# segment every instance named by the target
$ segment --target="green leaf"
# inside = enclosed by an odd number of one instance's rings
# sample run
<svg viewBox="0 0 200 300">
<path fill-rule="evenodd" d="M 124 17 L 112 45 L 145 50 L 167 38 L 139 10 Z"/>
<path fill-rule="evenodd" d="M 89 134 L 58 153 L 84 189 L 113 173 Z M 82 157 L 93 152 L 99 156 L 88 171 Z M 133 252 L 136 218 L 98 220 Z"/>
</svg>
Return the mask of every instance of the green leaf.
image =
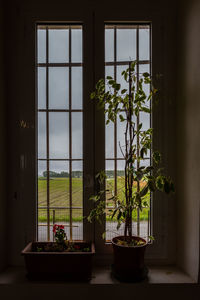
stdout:
<svg viewBox="0 0 200 300">
<path fill-rule="evenodd" d="M 120 210 L 117 216 L 117 220 L 120 220 L 122 216 L 122 211 Z"/>
<path fill-rule="evenodd" d="M 105 231 L 102 235 L 102 239 L 104 239 L 104 241 L 106 237 L 106 233 Z"/>
<path fill-rule="evenodd" d="M 140 197 L 142 197 L 146 195 L 148 191 L 149 187 L 147 184 L 141 191 L 140 193 Z"/>
<path fill-rule="evenodd" d="M 107 76 L 106 79 L 108 80 L 112 80 L 114 79 L 110 76 Z"/>
<path fill-rule="evenodd" d="M 161 160 L 161 155 L 159 151 L 154 151 L 153 155 L 153 159 L 156 164 L 159 164 Z"/>
<path fill-rule="evenodd" d="M 164 176 L 160 175 L 156 178 L 156 186 L 158 190 L 162 191 L 163 189 L 164 184 L 163 177 Z"/>
<path fill-rule="evenodd" d="M 119 91 L 121 86 L 120 84 L 115 84 L 115 87 L 116 91 Z"/>
<path fill-rule="evenodd" d="M 151 75 L 147 72 L 146 72 L 144 73 L 143 74 L 144 77 L 149 77 Z"/>
<path fill-rule="evenodd" d="M 96 93 L 94 92 L 93 91 L 90 95 L 90 98 L 91 100 L 95 99 Z"/>
<path fill-rule="evenodd" d="M 122 117 L 124 116 L 120 114 L 119 117 L 121 122 L 125 121 L 124 117 Z"/>
<path fill-rule="evenodd" d="M 138 127 L 138 131 L 141 130 L 143 124 L 141 122 Z"/>
<path fill-rule="evenodd" d="M 149 238 L 149 239 L 153 241 L 154 240 L 156 239 L 154 237 L 150 235 Z"/>
<path fill-rule="evenodd" d="M 111 79 L 107 82 L 111 85 L 115 84 L 115 81 L 112 79 Z"/>
<path fill-rule="evenodd" d="M 140 110 L 147 113 L 150 113 L 152 111 L 150 109 L 144 106 L 143 107 L 142 105 Z"/>
<path fill-rule="evenodd" d="M 127 92 L 127 89 L 123 89 L 121 92 L 121 94 L 123 94 Z"/>
<path fill-rule="evenodd" d="M 155 181 L 151 179 L 148 181 L 148 185 L 151 192 L 154 192 L 156 190 Z"/>
</svg>

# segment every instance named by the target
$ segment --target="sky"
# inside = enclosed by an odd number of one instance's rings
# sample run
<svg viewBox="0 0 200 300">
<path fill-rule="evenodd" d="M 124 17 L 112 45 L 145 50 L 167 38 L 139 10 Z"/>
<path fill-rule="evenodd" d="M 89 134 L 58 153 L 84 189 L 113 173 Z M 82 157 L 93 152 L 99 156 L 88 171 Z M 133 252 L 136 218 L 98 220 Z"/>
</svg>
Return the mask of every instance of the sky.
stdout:
<svg viewBox="0 0 200 300">
<path fill-rule="evenodd" d="M 69 112 L 49 112 L 49 157 L 53 159 L 65 159 L 69 158 Z M 49 79 L 49 109 L 69 109 L 69 67 L 49 67 L 48 73 Z M 69 29 L 63 29 L 55 30 L 51 29 L 49 32 L 49 63 L 64 63 L 69 62 Z M 117 29 L 117 61 L 128 61 L 136 59 L 136 29 Z M 82 129 L 83 120 L 81 112 L 72 112 L 72 158 L 77 159 L 81 159 L 83 154 L 82 151 Z M 82 67 L 75 65 L 72 69 L 72 109 L 82 109 L 83 94 L 82 77 Z M 38 158 L 46 158 L 46 112 L 38 112 Z M 82 34 L 81 29 L 72 29 L 72 46 L 71 53 L 72 53 L 71 62 L 82 63 Z M 37 73 L 38 79 L 38 109 L 46 109 L 46 67 L 40 66 Z M 139 29 L 139 60 L 149 60 L 149 29 Z M 105 62 L 114 60 L 114 29 L 106 29 L 105 36 Z M 44 29 L 38 29 L 38 53 L 37 55 L 38 63 L 46 63 L 46 34 Z M 106 158 L 112 158 L 114 155 L 114 128 L 112 123 L 106 129 Z M 119 147 L 119 141 L 123 148 L 124 142 L 124 124 L 118 120 L 117 125 L 117 154 L 119 158 L 123 158 Z M 64 171 L 68 171 L 68 162 L 62 161 L 50 162 L 50 170 L 58 172 Z M 121 73 L 125 67 L 117 66 L 117 81 L 121 84 L 122 88 L 127 88 L 127 84 L 122 78 Z M 143 129 L 149 128 L 150 121 L 147 114 L 141 113 L 140 119 L 144 122 Z M 38 174 L 41 175 L 46 168 L 46 162 L 40 161 L 38 165 Z M 73 162 L 73 170 L 82 170 L 82 162 L 78 161 Z M 113 76 L 113 67 L 110 66 L 105 69 L 106 76 L 109 75 Z M 141 65 L 139 72 L 149 72 L 149 65 Z M 113 162 L 106 162 L 107 169 L 113 170 Z M 124 169 L 124 161 L 118 161 L 118 169 Z M 148 95 L 148 86 L 145 91 Z"/>
</svg>

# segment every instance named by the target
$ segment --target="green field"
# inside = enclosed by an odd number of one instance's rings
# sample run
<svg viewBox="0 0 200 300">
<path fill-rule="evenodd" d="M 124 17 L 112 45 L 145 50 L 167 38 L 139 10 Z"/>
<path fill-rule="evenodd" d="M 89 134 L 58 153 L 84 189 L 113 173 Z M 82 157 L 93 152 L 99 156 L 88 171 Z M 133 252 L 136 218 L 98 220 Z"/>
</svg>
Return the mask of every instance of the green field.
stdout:
<svg viewBox="0 0 200 300">
<path fill-rule="evenodd" d="M 68 222 L 69 220 L 69 209 L 63 208 L 64 207 L 69 207 L 69 178 L 50 178 L 50 221 L 53 222 L 53 209 L 55 212 L 55 222 L 63 221 Z M 82 209 L 77 207 L 82 207 L 82 195 L 83 191 L 82 184 L 82 178 L 72 178 L 72 201 L 74 209 L 73 210 L 72 217 L 74 222 L 78 221 L 82 221 L 83 217 Z M 39 206 L 38 215 L 38 222 L 47 222 L 47 209 L 40 209 L 40 207 L 47 206 L 47 181 L 45 177 L 38 177 L 38 208 Z M 119 176 L 118 177 L 117 183 L 118 191 L 118 196 L 122 199 L 124 196 L 124 178 Z M 148 209 L 144 209 L 140 214 L 140 220 L 148 220 Z M 114 178 L 109 178 L 107 181 L 107 189 L 113 190 L 114 182 Z M 113 203 L 107 200 L 107 206 L 110 207 Z M 106 218 L 108 221 L 112 221 L 108 213 Z M 108 200 L 113 193 L 107 193 L 107 198 Z M 136 213 L 137 212 L 133 213 L 133 217 L 136 221 Z M 147 194 L 146 199 L 150 200 L 149 199 L 149 194 Z M 52 207 L 58 207 L 55 209 Z"/>
</svg>

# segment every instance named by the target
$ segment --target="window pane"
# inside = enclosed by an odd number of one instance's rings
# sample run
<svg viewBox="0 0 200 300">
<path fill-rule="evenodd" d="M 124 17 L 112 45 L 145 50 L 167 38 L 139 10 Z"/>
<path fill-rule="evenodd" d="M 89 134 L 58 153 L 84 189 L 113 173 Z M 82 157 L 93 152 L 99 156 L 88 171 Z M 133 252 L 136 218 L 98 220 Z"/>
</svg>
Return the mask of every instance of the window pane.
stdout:
<svg viewBox="0 0 200 300">
<path fill-rule="evenodd" d="M 83 128 L 82 119 L 82 113 L 78 112 L 74 112 L 73 114 L 72 112 L 72 158 L 78 158 L 78 159 L 82 158 L 83 153 L 82 146 L 82 126 Z"/>
<path fill-rule="evenodd" d="M 117 61 L 131 61 L 136 59 L 136 29 L 117 29 Z"/>
<path fill-rule="evenodd" d="M 44 29 L 38 29 L 37 34 L 37 57 L 38 63 L 45 63 L 46 61 L 46 30 Z"/>
<path fill-rule="evenodd" d="M 149 113 L 141 112 L 140 113 L 140 123 L 143 123 L 142 128 L 140 129 L 144 130 L 144 131 L 149 129 L 150 127 L 150 115 Z"/>
<path fill-rule="evenodd" d="M 105 51 L 105 62 L 113 62 L 114 60 L 114 29 L 105 29 L 105 46 L 106 44 Z"/>
<path fill-rule="evenodd" d="M 123 76 L 121 75 L 122 71 L 126 70 L 128 67 L 128 65 L 124 65 L 122 66 L 117 66 L 117 83 L 120 83 L 121 85 L 121 89 L 127 89 L 128 91 L 129 86 L 127 82 L 125 81 Z"/>
<path fill-rule="evenodd" d="M 106 167 L 105 165 L 107 179 L 106 180 L 106 189 L 110 191 L 106 193 L 106 206 L 108 206 L 108 207 L 113 205 L 113 201 L 109 200 L 114 194 L 114 160 L 106 160 Z"/>
<path fill-rule="evenodd" d="M 149 60 L 150 56 L 150 50 L 149 43 L 150 45 L 149 32 L 149 28 L 140 28 L 139 31 L 139 60 Z"/>
<path fill-rule="evenodd" d="M 46 190 L 47 184 L 46 177 L 47 179 L 46 172 L 47 168 L 46 163 L 46 161 L 38 161 L 38 206 L 46 206 L 47 202 L 47 195 Z"/>
<path fill-rule="evenodd" d="M 145 72 L 151 73 L 150 72 L 150 65 L 148 64 L 140 64 L 139 67 L 139 72 L 141 75 Z M 144 84 L 143 82 L 143 88 L 145 93 L 147 97 L 147 99 L 150 93 L 150 84 Z M 147 101 L 146 99 L 145 104 L 148 107 L 150 107 L 150 101 Z"/>
<path fill-rule="evenodd" d="M 49 70 L 49 108 L 52 109 L 67 109 L 69 105 L 69 68 L 67 67 L 50 67 Z"/>
<path fill-rule="evenodd" d="M 82 67 L 72 67 L 72 109 L 82 109 L 82 99 L 83 95 L 82 84 Z"/>
<path fill-rule="evenodd" d="M 74 62 L 78 62 L 81 63 L 82 61 L 82 29 L 72 29 L 71 32 L 71 37 L 72 49 L 71 60 L 74 64 Z"/>
<path fill-rule="evenodd" d="M 45 109 L 46 107 L 46 68 L 44 67 L 38 67 L 38 98 L 38 108 L 41 109 Z"/>
<path fill-rule="evenodd" d="M 69 118 L 68 113 L 60 112 L 52 112 L 50 113 L 49 114 L 49 154 L 50 158 L 57 158 L 61 159 L 68 158 L 69 156 Z"/>
<path fill-rule="evenodd" d="M 73 161 L 72 164 L 72 204 L 73 208 L 72 213 L 72 219 L 73 223 L 72 232 L 73 239 L 82 240 L 83 238 L 83 165 L 82 161 Z"/>
<path fill-rule="evenodd" d="M 126 121 L 122 122 L 120 120 L 119 115 L 117 118 L 117 158 L 123 158 L 123 154 L 121 153 L 124 153 L 125 149 L 125 135 L 126 125 Z M 125 118 L 126 118 L 126 116 L 125 112 L 121 112 L 120 114 Z"/>
<path fill-rule="evenodd" d="M 38 240 L 42 241 L 47 240 L 47 228 L 46 224 L 47 220 L 47 212 L 46 208 L 42 208 L 47 206 L 47 182 L 46 169 L 47 171 L 46 161 L 38 161 Z"/>
<path fill-rule="evenodd" d="M 57 213 L 58 211 L 59 217 L 59 221 L 66 221 L 65 216 L 65 215 L 62 216 L 61 206 L 63 209 L 68 207 L 69 205 L 69 162 L 67 161 L 50 161 L 49 166 L 49 172 L 50 182 L 49 180 L 50 188 L 50 205 L 51 207 L 60 208 L 60 209 L 56 210 Z"/>
<path fill-rule="evenodd" d="M 52 63 L 64 63 L 69 62 L 69 30 L 67 29 L 49 29 L 49 62 Z"/>
<path fill-rule="evenodd" d="M 125 192 L 124 186 L 125 188 L 125 170 L 124 172 L 125 168 L 125 160 L 118 160 L 117 163 L 117 193 L 120 200 L 122 201 L 125 197 L 124 190 Z"/>
<path fill-rule="evenodd" d="M 106 137 L 106 158 L 114 158 L 114 124 L 115 123 L 111 122 L 107 125 L 106 124 L 106 129 L 105 133 Z"/>
<path fill-rule="evenodd" d="M 46 158 L 46 113 L 44 112 L 39 112 L 38 115 L 38 158 Z"/>
</svg>

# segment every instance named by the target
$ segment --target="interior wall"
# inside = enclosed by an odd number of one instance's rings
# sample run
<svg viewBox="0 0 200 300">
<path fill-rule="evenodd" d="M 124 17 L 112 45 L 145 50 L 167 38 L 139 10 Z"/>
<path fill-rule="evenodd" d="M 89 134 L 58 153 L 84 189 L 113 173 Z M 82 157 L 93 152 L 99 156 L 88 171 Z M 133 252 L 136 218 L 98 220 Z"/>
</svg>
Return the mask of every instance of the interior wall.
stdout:
<svg viewBox="0 0 200 300">
<path fill-rule="evenodd" d="M 199 57 L 200 49 L 200 41 L 199 37 L 200 27 L 200 2 L 197 0 L 189 1 L 180 1 L 179 10 L 179 29 L 177 55 L 179 65 L 177 76 L 178 80 L 177 91 L 177 177 L 177 191 L 178 201 L 177 205 L 178 219 L 178 244 L 177 259 L 179 266 L 183 268 L 190 276 L 197 280 L 199 269 L 199 201 L 200 157 L 199 153 L 200 145 L 200 80 L 200 61 Z"/>
<path fill-rule="evenodd" d="M 3 59 L 4 50 L 3 52 L 4 46 L 4 35 L 3 8 L 3 4 L 4 3 L 0 2 L 0 141 L 1 139 L 0 148 L 0 168 L 1 172 L 0 173 L 0 271 L 3 270 L 6 264 L 6 150 L 5 152 L 6 146 L 6 132 L 5 103 L 5 90 L 4 86 L 5 82 L 4 77 L 5 79 L 4 68 L 4 57 Z"/>
</svg>

